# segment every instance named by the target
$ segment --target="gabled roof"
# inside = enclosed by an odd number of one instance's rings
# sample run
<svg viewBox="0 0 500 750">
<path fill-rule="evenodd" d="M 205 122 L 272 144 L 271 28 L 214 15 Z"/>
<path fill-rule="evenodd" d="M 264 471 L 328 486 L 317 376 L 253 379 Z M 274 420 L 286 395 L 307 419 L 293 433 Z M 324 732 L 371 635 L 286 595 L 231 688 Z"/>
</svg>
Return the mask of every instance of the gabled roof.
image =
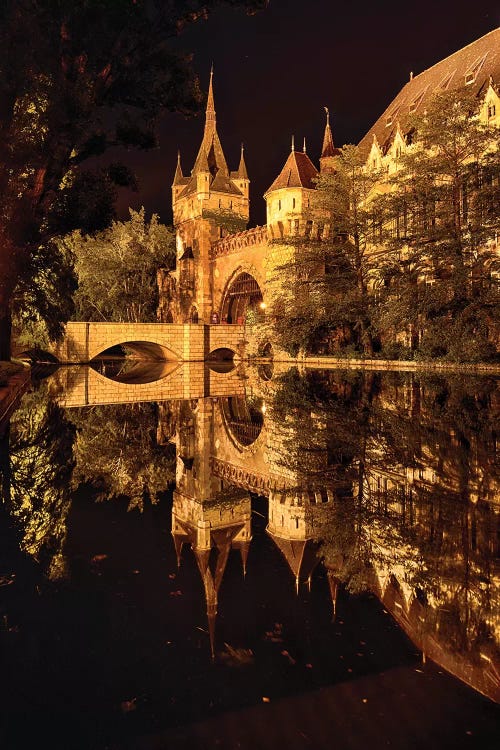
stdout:
<svg viewBox="0 0 500 750">
<path fill-rule="evenodd" d="M 478 93 L 487 88 L 490 77 L 497 86 L 500 82 L 500 28 L 497 28 L 419 74 L 410 79 L 359 143 L 359 149 L 367 159 L 375 136 L 384 153 L 396 131 L 391 127 L 396 124 L 396 116 L 404 133 L 409 114 L 422 112 L 427 101 L 435 94 L 447 90 L 466 88 Z M 466 85 L 466 76 L 470 83 Z"/>
<path fill-rule="evenodd" d="M 265 194 L 278 189 L 300 187 L 310 189 L 315 189 L 314 179 L 318 176 L 318 171 L 306 153 L 298 151 L 292 150 L 280 173 Z"/>
</svg>

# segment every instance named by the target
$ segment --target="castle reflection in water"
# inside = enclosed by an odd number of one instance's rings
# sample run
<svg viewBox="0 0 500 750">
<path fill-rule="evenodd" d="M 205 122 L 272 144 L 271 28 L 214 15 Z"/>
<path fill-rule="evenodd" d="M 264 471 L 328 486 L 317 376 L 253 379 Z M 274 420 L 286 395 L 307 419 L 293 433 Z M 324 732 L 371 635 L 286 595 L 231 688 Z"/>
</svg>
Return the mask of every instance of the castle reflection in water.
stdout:
<svg viewBox="0 0 500 750">
<path fill-rule="evenodd" d="M 173 471 L 172 534 L 179 567 L 196 563 L 203 584 L 212 657 L 217 651 L 217 613 L 221 586 L 230 554 L 240 555 L 242 577 L 251 561 L 253 496 L 267 497 L 267 533 L 286 561 L 298 595 L 304 587 L 315 587 L 315 570 L 321 566 L 329 579 L 333 617 L 338 590 L 344 586 L 355 592 L 370 589 L 424 654 L 492 699 L 500 701 L 499 655 L 500 611 L 498 551 L 500 498 L 496 433 L 500 401 L 495 378 L 415 373 L 306 370 L 277 371 L 272 365 L 238 367 L 226 373 L 188 362 L 152 380 L 141 371 L 121 372 L 112 379 L 91 368 L 60 369 L 48 385 L 58 406 L 79 412 L 78 444 L 85 429 L 85 415 L 105 405 L 153 402 L 158 455 L 170 456 Z"/>
</svg>

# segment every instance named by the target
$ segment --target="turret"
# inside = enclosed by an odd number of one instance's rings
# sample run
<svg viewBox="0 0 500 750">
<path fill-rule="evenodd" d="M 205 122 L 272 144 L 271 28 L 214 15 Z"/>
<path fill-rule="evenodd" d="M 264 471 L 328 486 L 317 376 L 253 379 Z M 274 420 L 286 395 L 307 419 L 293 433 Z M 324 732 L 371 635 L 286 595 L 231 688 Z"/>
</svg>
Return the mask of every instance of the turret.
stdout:
<svg viewBox="0 0 500 750">
<path fill-rule="evenodd" d="M 303 151 L 296 151 L 293 136 L 291 151 L 280 173 L 267 191 L 264 196 L 267 206 L 267 223 L 273 235 L 277 238 L 301 233 L 301 218 L 312 206 L 312 200 L 315 188 L 315 180 L 319 173 L 305 151 L 305 141 Z"/>
<path fill-rule="evenodd" d="M 222 234 L 221 212 L 233 212 L 237 218 L 247 222 L 249 217 L 249 182 L 245 162 L 242 154 L 238 170 L 230 174 L 217 130 L 213 83 L 213 71 L 211 71 L 207 101 L 203 138 L 190 177 L 184 177 L 179 156 L 172 187 L 174 225 L 177 231 L 177 267 L 176 274 L 179 292 L 178 309 L 175 322 L 209 322 L 212 311 L 212 293 L 213 283 L 210 259 L 211 246 Z M 186 274 L 182 263 L 187 258 L 190 262 L 190 273 Z"/>
</svg>

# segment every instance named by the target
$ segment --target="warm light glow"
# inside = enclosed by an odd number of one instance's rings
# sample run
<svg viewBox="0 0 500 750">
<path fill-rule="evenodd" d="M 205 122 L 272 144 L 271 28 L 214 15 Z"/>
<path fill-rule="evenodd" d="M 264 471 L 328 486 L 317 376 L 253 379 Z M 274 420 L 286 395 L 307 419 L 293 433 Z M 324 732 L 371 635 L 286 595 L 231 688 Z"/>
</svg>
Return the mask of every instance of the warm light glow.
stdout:
<svg viewBox="0 0 500 750">
<path fill-rule="evenodd" d="M 267 306 L 265 302 L 261 302 L 260 304 L 260 308 L 261 310 L 265 310 Z"/>
<path fill-rule="evenodd" d="M 267 409 L 266 405 L 267 404 L 263 403 L 261 408 L 261 412 L 264 414 L 266 413 Z"/>
</svg>

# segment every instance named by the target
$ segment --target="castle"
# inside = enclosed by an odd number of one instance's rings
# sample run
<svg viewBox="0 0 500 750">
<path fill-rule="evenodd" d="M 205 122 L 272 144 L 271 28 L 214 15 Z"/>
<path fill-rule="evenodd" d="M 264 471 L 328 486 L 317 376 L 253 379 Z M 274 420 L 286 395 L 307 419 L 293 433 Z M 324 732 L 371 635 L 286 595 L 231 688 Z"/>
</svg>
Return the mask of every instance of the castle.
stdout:
<svg viewBox="0 0 500 750">
<path fill-rule="evenodd" d="M 177 246 L 177 268 L 172 274 L 159 273 L 160 299 L 159 320 L 163 322 L 188 323 L 243 323 L 248 316 L 260 318 L 279 288 L 279 267 L 289 256 L 286 239 L 303 233 L 321 237 L 322 225 L 311 220 L 311 209 L 314 205 L 316 177 L 322 173 L 333 169 L 339 150 L 335 148 L 328 116 L 328 112 L 318 170 L 305 151 L 295 150 L 294 145 L 280 173 L 266 191 L 267 221 L 265 226 L 242 231 L 249 218 L 249 180 L 243 149 L 237 171 L 229 170 L 218 133 L 211 72 L 203 138 L 190 176 L 184 176 L 179 155 L 172 188 L 172 200 Z M 464 87 L 473 91 L 482 102 L 481 118 L 485 123 L 500 125 L 500 27 L 410 79 L 360 142 L 359 147 L 366 161 L 366 169 L 389 175 L 397 168 L 397 160 L 409 144 L 407 120 L 411 114 L 423 112 L 428 101 L 435 93 Z"/>
</svg>

